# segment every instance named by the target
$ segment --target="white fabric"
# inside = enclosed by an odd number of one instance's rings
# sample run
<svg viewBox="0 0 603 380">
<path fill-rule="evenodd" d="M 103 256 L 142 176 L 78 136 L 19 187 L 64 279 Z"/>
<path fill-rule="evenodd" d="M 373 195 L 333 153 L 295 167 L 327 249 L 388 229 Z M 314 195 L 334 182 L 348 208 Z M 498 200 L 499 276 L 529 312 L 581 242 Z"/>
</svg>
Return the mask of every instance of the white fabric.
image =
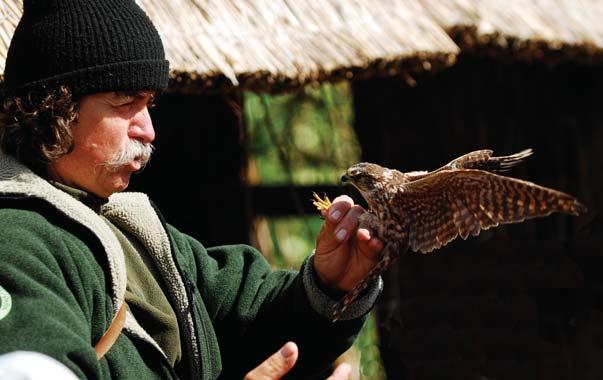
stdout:
<svg viewBox="0 0 603 380">
<path fill-rule="evenodd" d="M 78 380 L 77 376 L 63 364 L 51 357 L 38 352 L 24 351 L 16 351 L 6 354 L 0 355 L 0 380 Z"/>
</svg>

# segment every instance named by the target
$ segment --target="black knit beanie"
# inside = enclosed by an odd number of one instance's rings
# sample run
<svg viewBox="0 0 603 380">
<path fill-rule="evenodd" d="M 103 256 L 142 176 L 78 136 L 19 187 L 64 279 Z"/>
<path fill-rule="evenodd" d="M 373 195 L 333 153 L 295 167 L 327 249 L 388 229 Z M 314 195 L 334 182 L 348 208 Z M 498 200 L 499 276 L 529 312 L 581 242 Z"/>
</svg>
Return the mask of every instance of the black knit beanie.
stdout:
<svg viewBox="0 0 603 380">
<path fill-rule="evenodd" d="M 32 92 L 46 93 L 55 89 L 60 85 L 68 85 L 75 97 L 87 94 L 114 91 L 158 90 L 167 87 L 169 66 L 166 60 L 162 43 L 157 31 L 148 17 L 132 0 L 24 0 L 23 15 L 16 29 L 8 51 L 4 75 L 6 92 L 10 94 L 22 95 Z"/>
</svg>

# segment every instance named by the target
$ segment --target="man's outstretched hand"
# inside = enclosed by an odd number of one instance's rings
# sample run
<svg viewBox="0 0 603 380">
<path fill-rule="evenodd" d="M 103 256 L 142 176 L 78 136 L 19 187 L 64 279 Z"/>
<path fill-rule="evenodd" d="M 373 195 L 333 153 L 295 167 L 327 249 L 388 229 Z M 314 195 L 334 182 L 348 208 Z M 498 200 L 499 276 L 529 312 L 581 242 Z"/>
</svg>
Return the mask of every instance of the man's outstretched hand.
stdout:
<svg viewBox="0 0 603 380">
<path fill-rule="evenodd" d="M 317 238 L 314 262 L 315 269 L 322 282 L 327 286 L 349 292 L 358 282 L 360 282 L 379 260 L 380 253 L 384 246 L 382 241 L 373 236 L 373 232 L 363 228 L 358 228 L 359 218 L 366 211 L 360 206 L 355 204 L 349 196 L 343 195 L 334 199 L 328 210 L 323 210 L 322 214 L 325 219 L 323 226 Z"/>
<path fill-rule="evenodd" d="M 298 349 L 296 344 L 292 342 L 287 342 L 281 349 L 266 360 L 257 367 L 248 373 L 244 378 L 244 380 L 275 380 L 280 379 L 292 369 L 295 364 L 298 357 Z M 347 363 L 343 363 L 337 367 L 333 373 L 327 380 L 346 380 L 350 378 L 351 368 Z"/>
</svg>

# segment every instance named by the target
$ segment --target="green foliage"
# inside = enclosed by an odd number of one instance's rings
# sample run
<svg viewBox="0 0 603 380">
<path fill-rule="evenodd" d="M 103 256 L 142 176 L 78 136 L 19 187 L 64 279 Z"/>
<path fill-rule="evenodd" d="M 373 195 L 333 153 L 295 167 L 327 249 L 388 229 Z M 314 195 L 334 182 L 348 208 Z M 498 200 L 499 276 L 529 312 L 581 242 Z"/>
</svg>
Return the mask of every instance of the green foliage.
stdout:
<svg viewBox="0 0 603 380">
<path fill-rule="evenodd" d="M 349 84 L 344 82 L 336 85 L 326 84 L 317 89 L 309 87 L 297 93 L 272 96 L 265 94 L 246 93 L 244 99 L 245 120 L 247 128 L 247 147 L 249 155 L 249 176 L 251 184 L 289 184 L 300 185 L 337 183 L 342 172 L 351 164 L 359 160 L 360 150 L 352 125 L 353 113 Z"/>
<path fill-rule="evenodd" d="M 361 378 L 367 380 L 382 380 L 386 379 L 384 368 L 382 363 L 378 346 L 378 340 L 376 320 L 373 312 L 371 312 L 367 321 L 353 346 L 361 353 L 360 367 L 361 373 Z"/>
<path fill-rule="evenodd" d="M 318 215 L 312 216 L 266 217 L 258 217 L 255 219 L 252 243 L 257 246 L 272 265 L 276 268 L 298 269 L 306 257 L 311 253 L 314 248 L 314 239 L 317 235 L 322 225 L 322 220 Z"/>
<path fill-rule="evenodd" d="M 244 97 L 244 115 L 247 128 L 246 144 L 249 167 L 247 177 L 250 185 L 303 185 L 336 184 L 345 168 L 360 159 L 360 148 L 353 127 L 353 107 L 350 87 L 347 81 L 336 85 L 324 84 L 317 88 L 308 87 L 298 93 L 272 96 L 265 94 L 246 93 Z M 258 216 L 255 220 L 252 233 L 252 243 L 260 249 L 275 268 L 297 269 L 314 248 L 314 240 L 323 223 L 318 214 L 314 216 L 267 217 Z M 363 379 L 378 380 L 385 378 L 377 344 L 378 339 L 375 318 L 371 315 L 352 348 L 360 353 L 360 367 Z"/>
</svg>

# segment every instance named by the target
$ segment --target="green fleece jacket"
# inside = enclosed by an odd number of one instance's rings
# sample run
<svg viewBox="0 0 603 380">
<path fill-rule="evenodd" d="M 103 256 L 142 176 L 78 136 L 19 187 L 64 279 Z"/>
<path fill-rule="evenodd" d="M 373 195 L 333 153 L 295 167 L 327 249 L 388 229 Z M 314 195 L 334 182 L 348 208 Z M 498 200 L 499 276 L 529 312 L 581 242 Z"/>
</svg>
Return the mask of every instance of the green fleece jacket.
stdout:
<svg viewBox="0 0 603 380">
<path fill-rule="evenodd" d="M 123 253 L 115 235 L 96 213 L 69 195 L 56 188 L 6 154 L 0 152 L 0 354 L 20 350 L 41 352 L 59 360 L 81 378 L 96 379 L 217 379 L 239 379 L 290 339 L 300 347 L 300 356 L 291 378 L 306 378 L 325 369 L 333 359 L 351 344 L 379 293 L 380 285 L 376 284 L 350 308 L 342 322 L 333 323 L 327 318 L 335 301 L 322 292 L 316 281 L 311 258 L 304 263 L 300 272 L 273 271 L 259 253 L 251 247 L 238 245 L 206 249 L 197 241 L 164 222 L 160 214 L 143 193 L 115 193 L 100 212 L 113 223 L 137 238 L 155 261 L 168 290 L 168 297 L 178 318 L 181 332 L 183 360 L 176 369 L 171 367 L 160 347 L 128 312 L 123 333 L 102 360 L 97 360 L 93 347 L 107 329 L 124 299 L 126 276 Z"/>
</svg>

